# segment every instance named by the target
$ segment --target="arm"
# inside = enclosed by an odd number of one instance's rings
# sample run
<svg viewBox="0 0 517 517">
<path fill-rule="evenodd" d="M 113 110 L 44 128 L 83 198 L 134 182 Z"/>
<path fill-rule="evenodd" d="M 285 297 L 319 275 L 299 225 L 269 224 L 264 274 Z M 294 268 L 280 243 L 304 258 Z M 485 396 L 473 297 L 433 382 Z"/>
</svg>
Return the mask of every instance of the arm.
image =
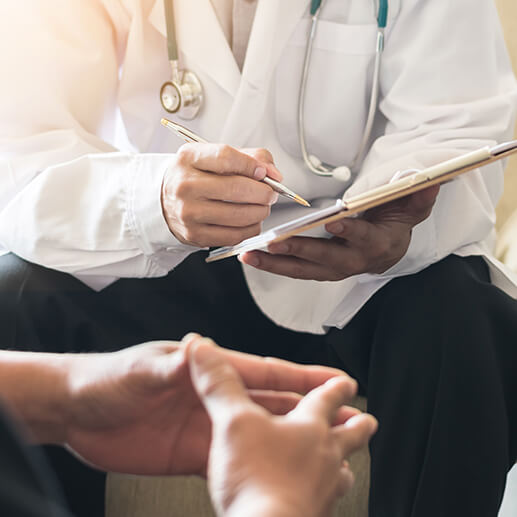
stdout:
<svg viewBox="0 0 517 517">
<path fill-rule="evenodd" d="M 253 403 L 246 393 L 243 383 L 235 371 L 214 348 L 201 341 L 194 345 L 190 352 L 191 373 L 194 385 L 212 420 L 213 435 L 209 458 L 209 488 L 218 515 L 230 517 L 242 515 L 250 516 L 293 517 L 302 515 L 321 517 L 330 514 L 336 498 L 348 492 L 353 484 L 353 475 L 344 459 L 366 444 L 376 429 L 376 422 L 371 416 L 351 413 L 345 414 L 340 406 L 355 393 L 355 388 L 345 378 L 334 378 L 312 391 L 286 416 L 276 417 Z"/>
<path fill-rule="evenodd" d="M 45 354 L 25 352 L 0 351 L 0 398 L 17 420 L 23 422 L 30 433 L 29 439 L 37 443 L 64 443 L 65 439 L 66 416 L 70 402 L 68 373 L 70 369 L 72 356 L 59 354 Z"/>
<path fill-rule="evenodd" d="M 384 135 L 376 140 L 356 181 L 346 194 L 351 196 L 388 181 L 396 171 L 424 167 L 480 147 L 512 138 L 517 96 L 515 79 L 506 53 L 496 10 L 492 2 L 478 2 L 474 8 L 465 0 L 452 3 L 408 0 L 403 2 L 400 14 L 389 30 L 381 73 L 381 95 L 380 109 L 386 120 Z M 473 243 L 481 243 L 490 236 L 495 218 L 495 207 L 503 186 L 503 165 L 499 163 L 473 172 L 442 188 L 437 198 L 437 189 L 416 195 L 382 209 L 369 212 L 362 218 L 327 227 L 336 238 L 329 240 L 295 238 L 286 243 L 290 249 L 271 247 L 274 256 L 258 253 L 242 256 L 243 261 L 269 271 L 290 276 L 323 280 L 337 280 L 366 273 L 360 281 L 374 281 L 380 273 L 386 278 L 417 272 L 432 263 Z"/>
<path fill-rule="evenodd" d="M 107 141 L 115 119 L 119 67 L 127 37 L 128 13 L 116 2 L 110 2 L 110 17 L 99 2 L 59 2 L 58 8 L 33 0 L 23 3 L 8 0 L 0 5 L 0 46 L 5 49 L 0 58 L 1 67 L 9 72 L 0 85 L 0 241 L 4 247 L 31 261 L 70 273 L 82 273 L 85 277 L 106 276 L 105 283 L 118 276 L 156 276 L 164 273 L 189 252 L 172 237 L 161 214 L 160 187 L 170 156 L 164 155 L 145 156 L 118 152 Z M 166 264 L 159 262 L 160 253 L 168 245 L 179 252 L 170 255 Z M 143 196 L 136 196 L 135 192 L 148 192 Z"/>
<path fill-rule="evenodd" d="M 128 87 L 134 90 L 130 106 L 122 106 L 133 135 L 144 149 L 159 126 L 160 113 L 152 93 L 157 84 L 147 84 L 148 78 L 160 77 L 163 60 L 153 35 L 130 29 L 143 21 L 137 7 L 131 14 L 117 0 L 106 2 L 60 1 L 58 9 L 36 0 L 21 3 L 13 0 L 0 3 L 0 47 L 7 50 L 0 55 L 0 66 L 9 72 L 0 85 L 0 243 L 5 248 L 32 262 L 76 275 L 94 287 L 102 287 L 119 277 L 147 277 L 164 275 L 200 246 L 236 242 L 257 232 L 274 199 L 272 189 L 252 178 L 259 165 L 274 177 L 278 174 L 268 163 L 221 146 L 203 146 L 192 156 L 186 151 L 178 155 L 118 152 L 110 143 L 117 115 L 117 96 L 127 94 Z M 240 201 L 245 192 L 248 205 L 223 203 L 209 209 L 204 201 L 195 197 L 198 181 L 208 185 L 206 197 L 212 201 L 220 198 L 224 182 Z M 216 242 L 206 241 L 207 223 L 198 219 L 209 212 L 211 224 L 221 225 Z M 155 114 L 156 126 L 142 121 L 131 109 Z M 198 153 L 204 155 L 204 172 L 196 168 Z M 132 52 L 131 64 L 124 61 L 124 55 Z M 122 81 L 119 77 L 120 65 L 124 65 Z M 235 217 L 237 210 L 251 212 Z M 241 173 L 237 181 L 230 173 Z"/>
<path fill-rule="evenodd" d="M 161 342 L 137 346 L 114 353 L 96 354 L 42 354 L 0 351 L 0 399 L 15 417 L 28 428 L 30 441 L 37 443 L 65 444 L 90 463 L 104 470 L 145 475 L 205 474 L 211 432 L 209 419 L 192 385 L 189 372 L 188 350 L 200 337 L 190 334 L 183 343 Z M 335 376 L 341 377 L 351 392 L 356 384 L 340 371 L 321 367 L 302 367 L 280 360 L 260 358 L 221 349 L 218 355 L 238 372 L 254 400 L 274 413 L 282 414 L 292 409 L 301 398 L 293 393 L 304 393 Z M 354 410 L 343 409 L 343 418 L 355 414 Z"/>
</svg>

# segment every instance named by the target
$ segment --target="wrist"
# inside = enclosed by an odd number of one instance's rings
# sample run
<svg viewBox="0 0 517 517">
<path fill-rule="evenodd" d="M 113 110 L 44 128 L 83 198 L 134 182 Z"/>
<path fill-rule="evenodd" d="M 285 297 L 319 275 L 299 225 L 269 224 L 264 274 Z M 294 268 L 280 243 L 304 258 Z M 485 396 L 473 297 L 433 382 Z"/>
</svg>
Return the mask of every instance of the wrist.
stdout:
<svg viewBox="0 0 517 517">
<path fill-rule="evenodd" d="M 14 418 L 21 422 L 29 432 L 28 439 L 35 443 L 47 443 L 60 444 L 64 442 L 68 417 L 70 392 L 69 373 L 73 356 L 62 354 L 55 354 L 1 351 L 0 356 L 0 396 L 2 401 Z"/>
</svg>

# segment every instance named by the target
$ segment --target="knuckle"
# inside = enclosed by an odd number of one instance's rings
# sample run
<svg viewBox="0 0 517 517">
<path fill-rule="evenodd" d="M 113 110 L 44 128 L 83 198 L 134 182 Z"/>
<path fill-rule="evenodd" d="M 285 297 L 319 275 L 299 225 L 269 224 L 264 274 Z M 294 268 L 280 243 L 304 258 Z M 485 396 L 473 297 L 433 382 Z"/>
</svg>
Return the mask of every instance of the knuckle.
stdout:
<svg viewBox="0 0 517 517">
<path fill-rule="evenodd" d="M 227 435 L 239 437 L 245 435 L 251 430 L 257 428 L 258 420 L 263 420 L 255 412 L 248 409 L 244 409 L 236 412 L 228 418 L 225 424 L 225 431 Z"/>
<path fill-rule="evenodd" d="M 179 180 L 176 184 L 174 191 L 174 194 L 176 198 L 180 200 L 185 199 L 189 197 L 192 191 L 190 183 L 187 179 L 179 179 Z"/>
<path fill-rule="evenodd" d="M 178 218 L 184 223 L 189 223 L 194 222 L 196 218 L 195 216 L 196 212 L 194 208 L 188 203 L 180 202 L 178 206 L 177 213 Z"/>
<path fill-rule="evenodd" d="M 185 240 L 191 243 L 195 243 L 203 247 L 202 241 L 202 237 L 196 227 L 188 226 L 189 227 L 185 227 L 183 234 Z"/>
<path fill-rule="evenodd" d="M 193 148 L 192 144 L 185 144 L 177 151 L 176 156 L 176 164 L 181 167 L 185 167 L 190 166 L 195 159 L 195 152 Z"/>
<path fill-rule="evenodd" d="M 216 158 L 220 163 L 225 170 L 229 170 L 232 166 L 232 159 L 234 155 L 234 149 L 230 146 L 226 144 L 223 144 L 218 146 L 216 153 Z"/>
<path fill-rule="evenodd" d="M 383 257 L 390 254 L 390 253 L 392 249 L 392 243 L 390 239 L 386 236 L 382 235 L 377 239 L 376 243 L 376 247 L 375 247 L 377 255 Z"/>
<path fill-rule="evenodd" d="M 274 162 L 271 152 L 264 148 L 260 148 L 256 150 L 254 154 L 256 158 L 261 161 L 272 163 Z"/>
</svg>

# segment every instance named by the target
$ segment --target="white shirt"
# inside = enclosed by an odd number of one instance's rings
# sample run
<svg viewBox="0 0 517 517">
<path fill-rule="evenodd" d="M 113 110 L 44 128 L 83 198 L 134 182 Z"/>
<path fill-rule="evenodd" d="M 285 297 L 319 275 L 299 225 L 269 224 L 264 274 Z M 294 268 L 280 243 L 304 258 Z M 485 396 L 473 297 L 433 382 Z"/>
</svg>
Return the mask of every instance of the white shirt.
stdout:
<svg viewBox="0 0 517 517">
<path fill-rule="evenodd" d="M 231 47 L 236 60 L 241 70 L 243 66 L 247 49 L 250 34 L 257 6 L 257 0 L 211 0 L 211 1 L 227 40 Z"/>
<path fill-rule="evenodd" d="M 158 124 L 163 113 L 158 95 L 161 84 L 169 79 L 162 0 L 24 0 L 3 0 L 0 4 L 0 67 L 6 72 L 0 84 L 0 243 L 23 258 L 74 275 L 98 290 L 120 277 L 158 277 L 166 274 L 196 249 L 179 243 L 169 231 L 162 214 L 160 198 L 162 179 L 174 152 L 182 142 Z M 493 2 L 479 2 L 473 10 L 470 1 L 432 2 L 425 0 L 391 0 L 381 78 L 381 98 L 374 133 L 378 137 L 348 192 L 352 194 L 387 181 L 398 170 L 429 165 L 478 147 L 512 138 L 517 90 Z M 182 64 L 198 73 L 204 85 L 206 104 L 201 115 L 189 125 L 206 139 L 249 147 L 270 148 L 288 186 L 318 206 L 343 195 L 344 185 L 334 180 L 315 177 L 304 167 L 297 140 L 296 103 L 308 25 L 308 0 L 259 0 L 244 65 L 240 69 L 210 0 L 175 0 Z M 343 327 L 376 291 L 394 277 L 414 273 L 452 253 L 490 255 L 496 204 L 504 186 L 501 162 L 469 174 L 443 188 L 431 216 L 415 228 L 406 257 L 383 275 L 365 274 L 338 282 L 312 282 L 293 280 L 246 268 L 245 273 L 252 294 L 263 311 L 277 324 L 301 331 L 322 332 L 329 326 Z M 316 38 L 308 91 L 306 136 L 312 153 L 333 164 L 348 164 L 354 156 L 364 128 L 376 37 L 374 5 L 364 0 L 327 0 Z M 293 203 L 279 201 L 267 225 L 300 213 Z M 492 268 L 492 280 L 515 294 L 500 268 Z M 128 143 L 115 131 L 118 113 L 124 122 Z"/>
</svg>

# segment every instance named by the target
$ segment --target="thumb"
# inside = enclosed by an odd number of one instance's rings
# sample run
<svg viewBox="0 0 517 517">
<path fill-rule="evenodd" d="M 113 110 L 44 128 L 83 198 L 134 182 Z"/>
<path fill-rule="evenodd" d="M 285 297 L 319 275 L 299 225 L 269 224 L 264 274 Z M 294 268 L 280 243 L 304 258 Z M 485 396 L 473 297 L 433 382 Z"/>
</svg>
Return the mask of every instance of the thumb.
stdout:
<svg viewBox="0 0 517 517">
<path fill-rule="evenodd" d="M 414 194 L 409 197 L 408 210 L 415 218 L 419 222 L 421 222 L 429 216 L 435 203 L 440 190 L 440 185 L 435 185 Z"/>
<path fill-rule="evenodd" d="M 240 377 L 234 368 L 225 359 L 221 350 L 209 339 L 203 338 L 191 344 L 189 351 L 189 362 L 191 378 L 194 387 L 209 415 L 213 422 L 228 418 L 238 410 L 246 406 L 254 406 Z"/>
</svg>

